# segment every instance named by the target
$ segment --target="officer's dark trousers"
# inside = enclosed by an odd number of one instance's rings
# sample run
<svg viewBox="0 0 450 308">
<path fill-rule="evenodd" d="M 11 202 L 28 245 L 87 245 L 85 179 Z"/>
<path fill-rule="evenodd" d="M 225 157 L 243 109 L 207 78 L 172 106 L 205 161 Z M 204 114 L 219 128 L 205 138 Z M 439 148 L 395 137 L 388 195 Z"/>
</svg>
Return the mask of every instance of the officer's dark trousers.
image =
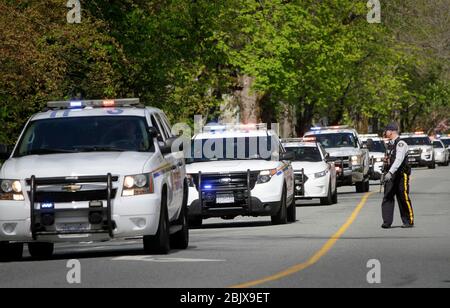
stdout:
<svg viewBox="0 0 450 308">
<path fill-rule="evenodd" d="M 409 188 L 410 178 L 408 174 L 404 173 L 396 173 L 391 181 L 385 183 L 385 190 L 383 202 L 382 207 L 382 212 L 383 220 L 385 224 L 392 225 L 394 216 L 395 198 L 396 197 L 398 203 L 403 224 L 409 225 L 414 225 L 414 215 L 411 201 L 409 195 Z"/>
</svg>

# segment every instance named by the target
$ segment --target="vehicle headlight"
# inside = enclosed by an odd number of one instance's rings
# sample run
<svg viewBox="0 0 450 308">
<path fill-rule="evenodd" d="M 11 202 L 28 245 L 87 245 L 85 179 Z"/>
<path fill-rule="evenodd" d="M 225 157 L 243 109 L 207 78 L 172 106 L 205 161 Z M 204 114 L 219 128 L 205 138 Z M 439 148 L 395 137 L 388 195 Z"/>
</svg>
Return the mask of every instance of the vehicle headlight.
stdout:
<svg viewBox="0 0 450 308">
<path fill-rule="evenodd" d="M 352 165 L 359 165 L 360 163 L 360 157 L 355 155 L 356 156 L 352 156 L 351 158 L 351 161 Z"/>
<path fill-rule="evenodd" d="M 328 170 L 324 170 L 324 171 L 317 173 L 314 174 L 315 178 L 320 178 L 326 176 L 328 172 Z"/>
<path fill-rule="evenodd" d="M 1 180 L 0 187 L 0 200 L 6 200 L 23 201 L 24 199 L 23 191 L 21 183 L 19 180 Z"/>
<path fill-rule="evenodd" d="M 153 176 L 150 174 L 140 174 L 136 175 L 126 176 L 124 180 L 122 196 L 134 196 L 139 195 L 150 194 L 154 192 L 153 181 Z"/>
<path fill-rule="evenodd" d="M 272 176 L 276 174 L 277 173 L 277 169 L 270 169 L 272 170 L 267 170 L 261 171 L 258 177 L 257 183 L 260 184 L 268 183 L 271 180 Z"/>
</svg>

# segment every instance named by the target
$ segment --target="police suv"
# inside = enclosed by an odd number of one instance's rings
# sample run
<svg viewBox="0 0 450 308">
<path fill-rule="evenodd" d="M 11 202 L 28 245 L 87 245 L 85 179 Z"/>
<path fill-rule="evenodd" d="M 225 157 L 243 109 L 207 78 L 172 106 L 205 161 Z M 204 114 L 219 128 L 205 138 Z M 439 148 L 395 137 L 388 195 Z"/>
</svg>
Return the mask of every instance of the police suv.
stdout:
<svg viewBox="0 0 450 308">
<path fill-rule="evenodd" d="M 380 137 L 376 134 L 368 134 L 364 135 L 359 135 L 363 145 L 367 146 L 369 151 L 370 161 L 370 180 L 380 180 L 382 176 L 385 156 L 387 151 L 386 146 L 384 139 Z"/>
<path fill-rule="evenodd" d="M 426 166 L 430 169 L 435 169 L 436 165 L 434 151 L 432 142 L 428 135 L 423 132 L 417 132 L 413 133 L 402 133 L 400 138 L 408 144 L 409 148 L 409 165 L 413 166 L 424 167 Z"/>
<path fill-rule="evenodd" d="M 175 139 L 166 116 L 158 109 L 141 106 L 138 99 L 120 99 L 120 100 L 56 102 L 48 102 L 48 110 L 32 116 L 26 125 L 12 153 L 7 153 L 2 146 L 2 158 L 7 158 L 0 171 L 0 257 L 18 259 L 23 253 L 23 243 L 28 243 L 29 252 L 33 257 L 44 258 L 52 255 L 55 242 L 75 242 L 102 241 L 142 236 L 145 251 L 153 253 L 167 253 L 171 247 L 184 249 L 188 247 L 189 235 L 187 225 L 187 190 L 184 159 L 182 151 L 172 151 L 171 146 Z"/>
<path fill-rule="evenodd" d="M 195 135 L 192 140 L 192 157 L 187 160 L 187 170 L 189 186 L 189 194 L 188 203 L 190 225 L 199 227 L 204 219 L 214 217 L 220 217 L 224 219 L 233 219 L 237 216 L 271 216 L 272 224 L 283 224 L 296 221 L 296 210 L 294 196 L 294 183 L 293 168 L 288 160 L 293 156 L 285 152 L 275 131 L 268 130 L 266 124 L 256 124 L 244 125 L 211 125 L 204 127 L 202 132 Z"/>
<path fill-rule="evenodd" d="M 356 130 L 345 126 L 333 126 L 331 127 L 316 127 L 311 129 L 311 131 L 306 133 L 304 137 L 315 137 L 330 155 L 330 158 L 334 160 L 338 173 L 338 186 L 351 186 L 356 185 L 356 192 L 367 192 L 371 189 L 369 180 L 370 174 L 370 164 L 369 151 L 362 143 Z"/>
<path fill-rule="evenodd" d="M 318 142 L 317 143 L 315 138 L 291 138 L 281 140 L 287 152 L 292 152 L 294 157 L 291 163 L 293 167 L 295 176 L 295 199 L 308 199 L 319 198 L 322 205 L 329 205 L 336 204 L 338 200 L 337 184 L 336 169 L 334 163 L 328 161 L 329 155 Z"/>
<path fill-rule="evenodd" d="M 445 145 L 441 140 L 437 139 L 435 139 L 434 141 L 433 139 L 433 144 L 435 159 L 436 163 L 442 166 L 449 166 L 449 151 Z"/>
</svg>

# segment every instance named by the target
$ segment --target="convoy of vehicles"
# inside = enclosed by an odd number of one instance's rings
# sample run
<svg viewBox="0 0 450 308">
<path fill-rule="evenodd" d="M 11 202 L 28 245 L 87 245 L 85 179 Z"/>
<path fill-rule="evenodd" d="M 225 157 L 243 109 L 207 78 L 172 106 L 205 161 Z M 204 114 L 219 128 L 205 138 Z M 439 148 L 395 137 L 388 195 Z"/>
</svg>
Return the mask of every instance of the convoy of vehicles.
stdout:
<svg viewBox="0 0 450 308">
<path fill-rule="evenodd" d="M 203 131 L 192 138 L 192 158 L 187 159 L 187 169 L 189 188 L 189 197 L 188 204 L 190 226 L 200 226 L 203 220 L 212 217 L 220 217 L 224 219 L 232 219 L 239 215 L 248 216 L 271 216 L 272 224 L 283 224 L 296 221 L 296 213 L 294 193 L 294 176 L 289 153 L 286 153 L 275 132 L 267 129 L 266 125 L 236 125 L 212 125 L 204 127 Z"/>
<path fill-rule="evenodd" d="M 2 158 L 7 158 L 0 171 L 0 256 L 8 258 L 21 258 L 23 251 L 23 244 L 28 243 L 29 252 L 33 257 L 44 258 L 51 256 L 56 242 L 77 242 L 102 241 L 142 236 L 145 251 L 152 253 L 167 253 L 171 247 L 183 249 L 188 247 L 189 237 L 187 222 L 187 189 L 183 151 L 171 151 L 171 144 L 174 140 L 168 120 L 161 110 L 140 105 L 137 99 L 97 101 L 48 102 L 48 110 L 31 116 L 11 154 L 5 147 L 0 148 Z"/>
<path fill-rule="evenodd" d="M 184 249 L 189 246 L 189 227 L 200 227 L 204 219 L 215 217 L 232 220 L 237 216 L 270 216 L 273 224 L 283 224 L 296 221 L 296 200 L 318 198 L 323 206 L 338 203 L 337 186 L 356 186 L 356 192 L 369 192 L 369 179 L 377 180 L 381 178 L 386 148 L 385 141 L 377 135 L 360 135 L 353 129 L 346 127 L 334 127 L 314 128 L 302 138 L 285 139 L 281 142 L 277 134 L 264 124 L 212 124 L 206 126 L 190 140 L 188 148 L 179 147 L 166 116 L 160 109 L 141 106 L 138 99 L 117 99 L 49 102 L 47 110 L 30 117 L 13 150 L 0 144 L 0 159 L 6 160 L 0 170 L 0 259 L 18 259 L 22 257 L 25 242 L 32 257 L 45 258 L 52 256 L 55 242 L 83 242 L 142 237 L 144 250 L 149 253 L 168 253 L 171 248 Z M 434 168 L 436 163 L 448 166 L 450 137 L 445 136 L 433 141 L 423 132 L 401 134 L 409 146 L 409 164 Z"/>
<path fill-rule="evenodd" d="M 368 192 L 370 189 L 370 159 L 368 150 L 362 143 L 356 130 L 343 126 L 315 128 L 305 134 L 305 137 L 315 137 L 330 155 L 330 159 L 334 159 L 338 174 L 338 186 L 355 186 L 357 192 Z"/>
<path fill-rule="evenodd" d="M 295 179 L 295 199 L 308 199 L 319 198 L 322 205 L 329 205 L 338 203 L 337 183 L 336 168 L 334 162 L 327 162 L 328 154 L 319 143 L 316 142 L 315 138 L 296 138 L 292 139 L 283 139 L 283 145 L 287 152 L 292 152 L 294 156 L 292 163 Z"/>
<path fill-rule="evenodd" d="M 433 145 L 430 137 L 423 132 L 417 132 L 413 133 L 405 133 L 401 134 L 400 138 L 407 143 L 409 147 L 409 151 L 408 155 L 409 159 L 409 163 L 411 166 L 426 167 L 430 169 L 435 169 L 436 165 L 435 157 L 434 152 Z"/>
</svg>

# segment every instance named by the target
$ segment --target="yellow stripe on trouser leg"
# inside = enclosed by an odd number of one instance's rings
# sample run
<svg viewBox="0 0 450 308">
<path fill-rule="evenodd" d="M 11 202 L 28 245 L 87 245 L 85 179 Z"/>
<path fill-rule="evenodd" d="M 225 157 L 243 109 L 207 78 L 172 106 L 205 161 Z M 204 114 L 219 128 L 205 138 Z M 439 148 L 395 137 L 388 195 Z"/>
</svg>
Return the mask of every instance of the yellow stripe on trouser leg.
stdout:
<svg viewBox="0 0 450 308">
<path fill-rule="evenodd" d="M 410 201 L 408 194 L 408 189 L 407 182 L 408 180 L 407 175 L 408 174 L 404 173 L 404 190 L 405 200 L 407 204 L 410 216 L 410 223 L 413 224 L 414 224 L 414 220 L 412 207 Z"/>
</svg>

